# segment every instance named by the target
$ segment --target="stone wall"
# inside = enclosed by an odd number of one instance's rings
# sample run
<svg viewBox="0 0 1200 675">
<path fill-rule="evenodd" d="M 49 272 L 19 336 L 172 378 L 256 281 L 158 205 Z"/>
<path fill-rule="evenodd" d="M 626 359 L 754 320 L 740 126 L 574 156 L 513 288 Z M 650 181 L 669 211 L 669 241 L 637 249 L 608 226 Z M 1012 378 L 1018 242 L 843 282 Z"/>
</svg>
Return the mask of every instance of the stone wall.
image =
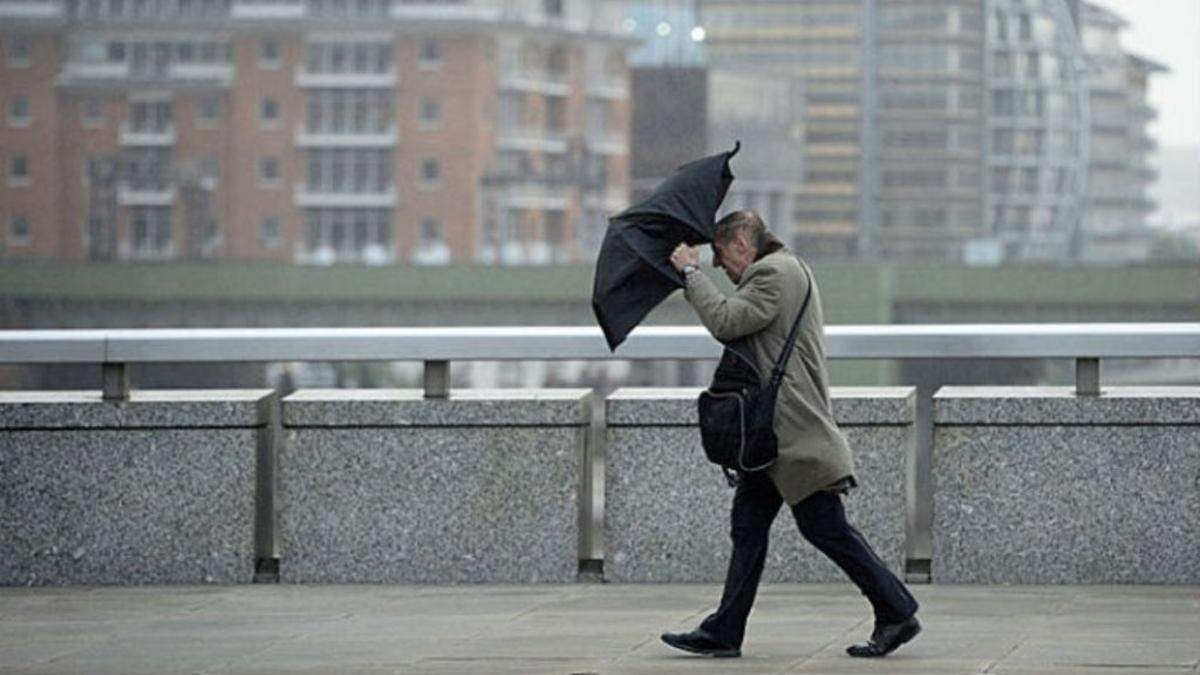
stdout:
<svg viewBox="0 0 1200 675">
<path fill-rule="evenodd" d="M 729 508 L 733 493 L 717 467 L 706 460 L 700 443 L 696 409 L 697 388 L 681 389 L 619 389 L 607 399 L 608 436 L 604 530 L 606 545 L 605 578 L 617 582 L 718 582 L 724 579 L 730 549 Z M 848 515 L 892 570 L 903 574 L 905 525 L 905 480 L 907 460 L 912 450 L 916 392 L 911 388 L 834 388 L 831 392 L 834 414 L 854 450 L 859 485 L 846 499 Z M 802 540 L 789 509 L 782 509 L 773 527 L 764 580 L 796 582 L 845 580 L 845 576 L 820 553 Z"/>
<path fill-rule="evenodd" d="M 453 390 L 448 399 L 425 399 L 419 390 L 306 390 L 287 397 L 283 404 L 285 438 L 279 460 L 281 580 L 285 582 L 494 583 L 570 582 L 576 579 L 579 561 L 579 506 L 592 397 L 588 389 L 553 390 Z"/>
<path fill-rule="evenodd" d="M 944 387 L 935 397 L 933 581 L 949 583 L 1200 583 L 1200 388 L 1167 387 L 1145 388 L 1106 387 L 1100 397 L 1079 397 L 1072 389 L 1023 387 L 989 388 Z"/>
<path fill-rule="evenodd" d="M 0 392 L 0 585 L 246 583 L 255 573 L 256 528 L 270 525 L 255 509 L 267 506 L 256 501 L 259 462 L 270 463 L 270 425 L 276 399 L 268 390 L 146 391 L 135 391 L 127 403 L 102 402 L 99 392 Z M 258 532 L 258 539 L 270 539 L 269 529 Z M 269 552 L 269 543 L 261 543 L 261 552 Z"/>
</svg>

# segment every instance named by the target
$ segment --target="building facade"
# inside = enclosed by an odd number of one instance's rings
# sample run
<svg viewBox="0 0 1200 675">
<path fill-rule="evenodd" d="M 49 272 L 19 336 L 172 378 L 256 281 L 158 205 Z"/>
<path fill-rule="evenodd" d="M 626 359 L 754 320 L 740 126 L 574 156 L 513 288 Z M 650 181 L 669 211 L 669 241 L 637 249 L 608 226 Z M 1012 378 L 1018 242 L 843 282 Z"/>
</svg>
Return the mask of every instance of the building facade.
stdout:
<svg viewBox="0 0 1200 675">
<path fill-rule="evenodd" d="M 709 68 L 749 67 L 783 73 L 798 79 L 802 92 L 803 180 L 794 200 L 795 242 L 806 250 L 819 255 L 948 260 L 992 265 L 1005 260 L 1065 260 L 1083 256 L 1102 230 L 1136 231 L 1147 215 L 1148 153 L 1145 125 L 1154 113 L 1145 102 L 1145 82 L 1154 65 L 1123 53 L 1116 38 L 1120 22 L 1098 26 L 1108 14 L 1077 0 L 817 0 L 797 4 L 757 0 L 698 0 Z M 1110 161 L 1092 162 L 1092 146 L 1098 142 L 1101 153 L 1126 157 L 1118 178 Z M 1093 123 L 1092 109 L 1113 119 L 1113 103 L 1104 96 L 1121 100 L 1120 122 Z"/>
<path fill-rule="evenodd" d="M 626 54 L 632 43 L 622 32 L 620 4 L 577 0 L 34 0 L 0 3 L 0 99 L 6 117 L 0 125 L 0 151 L 7 178 L 0 186 L 3 257 L 96 261 L 230 258 L 318 264 L 464 263 L 541 264 L 592 257 L 605 216 L 627 202 L 629 101 Z"/>
<path fill-rule="evenodd" d="M 1154 236 L 1146 230 L 1146 219 L 1156 208 L 1148 192 L 1157 175 L 1150 165 L 1150 156 L 1158 146 L 1148 133 L 1148 127 L 1157 115 L 1147 98 L 1149 79 L 1155 74 L 1167 71 L 1161 64 L 1124 52 L 1120 43 L 1120 33 L 1127 25 L 1121 16 L 1091 4 L 1082 6 L 1083 43 L 1087 52 L 1089 70 L 1088 87 L 1091 116 L 1091 151 L 1088 167 L 1088 206 L 1084 213 L 1079 244 L 1081 258 L 1089 261 L 1114 263 L 1143 260 L 1149 257 Z"/>
</svg>

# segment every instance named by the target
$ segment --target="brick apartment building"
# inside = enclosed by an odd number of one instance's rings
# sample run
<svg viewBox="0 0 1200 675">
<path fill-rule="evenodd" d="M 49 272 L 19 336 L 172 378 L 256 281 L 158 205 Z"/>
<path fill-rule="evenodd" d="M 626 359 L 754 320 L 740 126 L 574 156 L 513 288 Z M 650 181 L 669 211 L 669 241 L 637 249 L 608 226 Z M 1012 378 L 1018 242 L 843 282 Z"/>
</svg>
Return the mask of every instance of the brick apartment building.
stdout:
<svg viewBox="0 0 1200 675">
<path fill-rule="evenodd" d="M 0 259 L 50 258 L 81 261 L 233 259 L 323 264 L 459 263 L 542 264 L 590 258 L 599 243 L 607 217 L 628 202 L 629 89 L 625 55 L 632 43 L 622 35 L 618 2 L 579 0 L 1 0 L 0 16 Z"/>
</svg>

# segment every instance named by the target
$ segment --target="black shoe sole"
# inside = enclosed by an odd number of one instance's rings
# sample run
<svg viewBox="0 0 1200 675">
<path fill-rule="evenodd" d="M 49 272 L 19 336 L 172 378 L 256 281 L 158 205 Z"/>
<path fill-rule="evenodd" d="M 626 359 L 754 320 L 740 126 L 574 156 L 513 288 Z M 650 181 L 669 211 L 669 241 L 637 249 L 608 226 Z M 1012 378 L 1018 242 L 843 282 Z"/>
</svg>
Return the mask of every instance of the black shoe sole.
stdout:
<svg viewBox="0 0 1200 675">
<path fill-rule="evenodd" d="M 703 649 L 694 647 L 681 643 L 675 643 L 663 638 L 662 641 L 669 646 L 690 653 L 709 656 L 716 658 L 735 658 L 741 656 L 740 649 Z"/>
</svg>

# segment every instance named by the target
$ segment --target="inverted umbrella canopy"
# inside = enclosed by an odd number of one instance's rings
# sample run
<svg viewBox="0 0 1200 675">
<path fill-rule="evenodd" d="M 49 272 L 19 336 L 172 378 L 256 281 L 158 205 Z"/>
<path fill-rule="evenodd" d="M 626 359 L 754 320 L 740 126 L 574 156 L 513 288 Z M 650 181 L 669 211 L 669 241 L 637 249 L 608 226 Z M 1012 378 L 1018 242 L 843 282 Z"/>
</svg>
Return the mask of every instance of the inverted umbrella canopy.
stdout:
<svg viewBox="0 0 1200 675">
<path fill-rule="evenodd" d="M 670 254 L 681 241 L 693 245 L 712 241 L 715 227 L 715 216 L 734 178 L 728 164 L 741 147 L 739 142 L 732 150 L 700 159 L 684 165 L 657 187 L 648 198 L 611 218 L 598 256 L 593 291 L 593 310 L 610 348 L 614 350 L 649 312 L 671 293 L 685 285 L 683 277 L 670 263 Z"/>
</svg>

